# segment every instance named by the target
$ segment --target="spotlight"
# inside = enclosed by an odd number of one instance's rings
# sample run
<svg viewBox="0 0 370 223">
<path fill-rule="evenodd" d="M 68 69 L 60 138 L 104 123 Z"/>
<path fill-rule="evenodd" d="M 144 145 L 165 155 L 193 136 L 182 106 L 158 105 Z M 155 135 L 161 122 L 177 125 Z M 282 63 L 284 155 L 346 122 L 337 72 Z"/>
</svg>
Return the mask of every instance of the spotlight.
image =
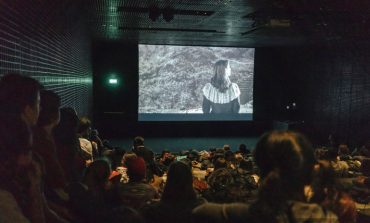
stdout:
<svg viewBox="0 0 370 223">
<path fill-rule="evenodd" d="M 160 9 L 156 6 L 151 6 L 149 9 L 149 17 L 153 22 L 157 20 L 160 15 L 161 11 L 160 13 Z"/>
<path fill-rule="evenodd" d="M 167 7 L 163 9 L 163 19 L 167 22 L 169 22 L 173 20 L 174 18 L 174 11 L 171 7 Z"/>
</svg>

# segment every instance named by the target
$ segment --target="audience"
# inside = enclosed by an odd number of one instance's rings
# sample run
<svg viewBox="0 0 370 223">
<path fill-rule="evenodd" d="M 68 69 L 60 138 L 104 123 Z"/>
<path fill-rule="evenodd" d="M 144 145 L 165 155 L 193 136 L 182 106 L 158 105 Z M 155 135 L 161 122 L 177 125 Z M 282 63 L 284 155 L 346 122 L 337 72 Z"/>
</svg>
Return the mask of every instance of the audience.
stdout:
<svg viewBox="0 0 370 223">
<path fill-rule="evenodd" d="M 33 131 L 33 144 L 32 148 L 33 152 L 33 156 L 37 156 L 44 168 L 44 178 L 45 182 L 44 187 L 45 194 L 49 205 L 52 209 L 60 215 L 68 219 L 72 218 L 69 212 L 66 208 L 69 197 L 66 191 L 67 181 L 66 183 L 65 175 L 60 163 L 57 153 L 53 135 L 53 129 L 58 125 L 60 118 L 59 108 L 60 106 L 60 97 L 54 92 L 47 90 L 42 90 L 40 93 L 40 100 L 41 98 L 40 107 L 41 109 L 37 124 Z"/>
<path fill-rule="evenodd" d="M 33 146 L 32 148 L 34 153 L 37 153 L 42 159 L 45 166 L 45 184 L 48 189 L 58 191 L 57 193 L 62 194 L 67 184 L 65 178 L 63 169 L 62 169 L 57 155 L 56 148 L 53 135 L 53 129 L 59 124 L 60 116 L 59 110 L 60 104 L 60 97 L 55 93 L 44 89 L 41 93 L 41 101 L 40 105 L 41 109 L 40 115 L 37 123 L 37 127 L 34 129 Z"/>
<path fill-rule="evenodd" d="M 5 115 L 1 114 L 0 117 L 0 178 L 0 222 L 8 223 L 15 222 L 46 222 L 46 218 L 43 203 L 43 196 L 40 188 L 41 180 L 41 172 L 40 167 L 32 158 L 32 134 L 30 129 L 22 119 L 15 115 Z"/>
<path fill-rule="evenodd" d="M 35 127 L 38 121 L 40 110 L 40 91 L 43 87 L 39 82 L 32 78 L 16 74 L 5 74 L 0 81 L 0 113 L 3 117 L 15 115 L 16 117 L 22 119 L 30 129 L 31 128 Z M 45 198 L 44 186 L 44 177 L 45 173 L 44 164 L 41 158 L 36 154 L 32 154 L 31 150 L 26 155 L 23 161 L 28 160 L 28 163 L 32 166 L 27 171 L 34 171 L 29 177 L 31 179 L 23 178 L 26 182 L 33 178 L 37 184 L 24 184 L 24 190 L 33 190 L 32 195 L 27 194 L 25 199 L 29 199 L 29 196 L 33 196 L 34 200 L 36 203 L 30 207 L 31 211 L 27 214 L 29 217 L 31 222 L 67 222 L 52 210 L 50 208 Z M 32 146 L 34 140 L 31 131 L 31 141 L 30 146 Z M 9 138 L 14 137 L 14 135 L 10 135 Z M 41 210 L 34 210 L 37 208 Z"/>
<path fill-rule="evenodd" d="M 261 222 L 336 222 L 337 218 L 335 214 L 325 210 L 317 204 L 311 203 L 307 203 L 304 194 L 304 186 L 311 183 L 311 175 L 315 161 L 312 147 L 308 141 L 302 135 L 292 132 L 271 132 L 262 136 L 258 142 L 254 154 L 261 178 L 257 200 L 248 207 L 248 205 L 239 203 L 218 205 L 214 204 L 208 204 L 195 208 L 193 212 L 196 222 L 251 222 L 256 223 Z"/>
<path fill-rule="evenodd" d="M 92 130 L 92 122 L 86 117 L 79 118 L 73 107 L 61 108 L 61 99 L 54 91 L 46 90 L 35 79 L 17 74 L 8 74 L 0 79 L 0 222 L 74 222 L 78 223 L 91 222 L 182 222 L 186 223 L 225 222 L 338 222 L 343 223 L 368 222 L 357 205 L 370 203 L 370 143 L 352 150 L 347 144 L 342 143 L 337 146 L 334 142 L 333 137 L 329 137 L 329 147 L 321 147 L 314 152 L 310 143 L 303 135 L 288 131 L 273 131 L 263 135 L 252 152 L 248 150 L 245 144 L 240 144 L 237 151 L 233 151 L 230 145 L 225 144 L 222 148 L 203 150 L 190 149 L 177 153 L 170 150 L 163 150 L 161 154 L 156 154 L 144 145 L 144 138 L 140 136 L 134 138 L 132 150 L 127 152 L 123 149 L 115 147 L 100 139 L 97 130 Z"/>
</svg>

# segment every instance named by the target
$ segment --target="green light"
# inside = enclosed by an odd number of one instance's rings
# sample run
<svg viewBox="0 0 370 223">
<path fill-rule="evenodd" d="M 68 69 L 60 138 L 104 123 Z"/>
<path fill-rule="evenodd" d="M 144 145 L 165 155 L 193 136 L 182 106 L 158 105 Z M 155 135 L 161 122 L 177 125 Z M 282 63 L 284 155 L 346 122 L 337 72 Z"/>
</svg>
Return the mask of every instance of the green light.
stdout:
<svg viewBox="0 0 370 223">
<path fill-rule="evenodd" d="M 118 80 L 115 78 L 110 78 L 109 80 L 109 84 L 116 84 L 114 85 L 118 84 Z"/>
</svg>

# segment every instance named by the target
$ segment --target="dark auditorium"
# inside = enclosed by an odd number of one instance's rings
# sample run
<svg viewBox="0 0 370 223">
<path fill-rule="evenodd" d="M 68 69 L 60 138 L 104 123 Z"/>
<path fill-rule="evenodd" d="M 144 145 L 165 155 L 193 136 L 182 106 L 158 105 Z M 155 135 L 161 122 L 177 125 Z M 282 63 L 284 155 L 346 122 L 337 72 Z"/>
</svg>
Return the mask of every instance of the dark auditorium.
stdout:
<svg viewBox="0 0 370 223">
<path fill-rule="evenodd" d="M 366 0 L 87 0 L 0 0 L 0 223 L 370 223 L 370 1 Z"/>
</svg>

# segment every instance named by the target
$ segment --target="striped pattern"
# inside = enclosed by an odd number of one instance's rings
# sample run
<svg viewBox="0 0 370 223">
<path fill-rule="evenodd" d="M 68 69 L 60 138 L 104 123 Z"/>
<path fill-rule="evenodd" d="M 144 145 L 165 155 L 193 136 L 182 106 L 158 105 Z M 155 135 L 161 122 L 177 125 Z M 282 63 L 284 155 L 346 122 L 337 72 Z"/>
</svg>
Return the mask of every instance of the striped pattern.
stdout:
<svg viewBox="0 0 370 223">
<path fill-rule="evenodd" d="M 232 83 L 232 84 L 227 91 L 223 93 L 221 92 L 210 83 L 208 83 L 204 86 L 203 91 L 203 95 L 210 101 L 214 103 L 223 104 L 224 104 L 228 103 L 237 98 L 240 96 L 240 91 L 238 86 L 236 83 Z"/>
</svg>

